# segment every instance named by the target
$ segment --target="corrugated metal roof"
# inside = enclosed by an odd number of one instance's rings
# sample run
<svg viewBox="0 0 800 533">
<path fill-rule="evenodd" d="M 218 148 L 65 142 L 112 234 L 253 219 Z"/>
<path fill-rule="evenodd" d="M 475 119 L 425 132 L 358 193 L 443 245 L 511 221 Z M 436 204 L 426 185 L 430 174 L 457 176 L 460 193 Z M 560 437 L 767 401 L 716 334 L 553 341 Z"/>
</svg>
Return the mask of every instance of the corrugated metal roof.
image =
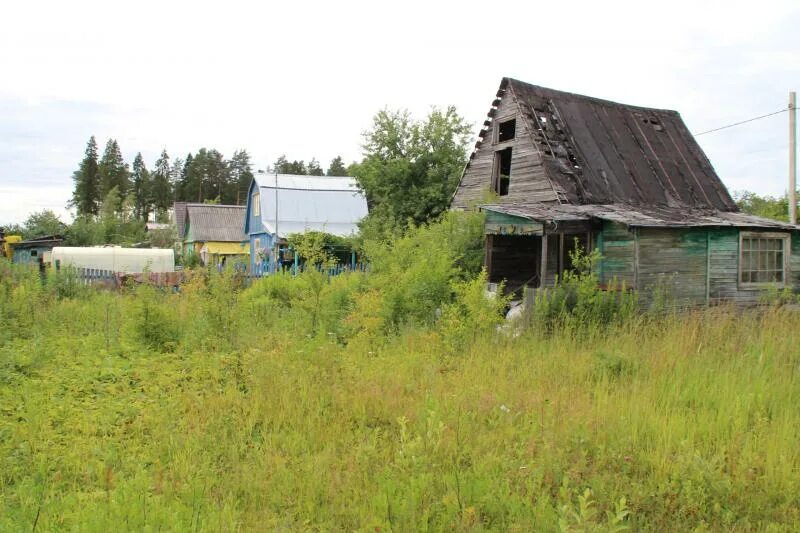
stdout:
<svg viewBox="0 0 800 533">
<path fill-rule="evenodd" d="M 269 233 L 275 233 L 277 220 L 277 233 L 282 237 L 294 233 L 302 233 L 306 231 L 323 231 L 334 235 L 345 236 L 357 233 L 359 221 L 367 215 L 367 202 L 354 177 L 327 177 L 303 176 L 279 174 L 277 178 L 277 190 L 275 186 L 275 175 L 261 175 L 257 177 L 260 192 L 261 208 L 261 217 Z M 276 218 L 276 200 L 278 216 Z"/>
<path fill-rule="evenodd" d="M 261 174 L 257 178 L 260 188 L 267 188 L 274 189 L 277 181 L 277 188 L 282 189 L 315 190 L 342 191 L 356 191 L 360 190 L 354 177 L 338 177 L 318 176 L 279 174 Z"/>
<path fill-rule="evenodd" d="M 243 230 L 246 206 L 228 205 L 198 204 L 188 203 L 186 207 L 186 220 L 191 229 L 192 236 L 195 241 L 241 242 L 247 239 Z"/>
<path fill-rule="evenodd" d="M 480 208 L 542 222 L 561 222 L 597 219 L 613 221 L 633 227 L 747 227 L 767 229 L 800 230 L 800 226 L 737 212 L 732 212 L 709 209 L 689 209 L 677 210 L 673 208 L 648 206 L 634 206 L 617 204 L 595 205 L 581 205 L 533 203 L 529 204 L 494 204 L 481 206 Z"/>
</svg>

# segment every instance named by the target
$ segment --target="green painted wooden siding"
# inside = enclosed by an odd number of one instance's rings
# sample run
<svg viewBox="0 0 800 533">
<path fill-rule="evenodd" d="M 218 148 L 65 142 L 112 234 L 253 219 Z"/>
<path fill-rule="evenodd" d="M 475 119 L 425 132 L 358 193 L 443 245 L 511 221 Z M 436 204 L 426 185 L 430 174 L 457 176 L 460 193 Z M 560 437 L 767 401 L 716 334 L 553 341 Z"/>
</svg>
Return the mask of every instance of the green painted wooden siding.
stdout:
<svg viewBox="0 0 800 533">
<path fill-rule="evenodd" d="M 704 229 L 665 229 L 639 228 L 638 233 L 638 250 L 637 287 L 646 301 L 655 290 L 665 290 L 674 304 L 679 306 L 706 303 L 707 241 L 708 232 Z"/>
<path fill-rule="evenodd" d="M 739 228 L 720 228 L 664 229 L 642 228 L 630 230 L 619 224 L 605 222 L 597 242 L 603 258 L 599 267 L 600 278 L 603 283 L 608 283 L 615 278 L 640 291 L 645 302 L 651 298 L 653 289 L 664 288 L 676 305 L 705 304 L 707 292 L 709 303 L 732 301 L 742 304 L 758 304 L 766 289 L 741 288 L 738 279 L 739 251 Z M 796 292 L 800 292 L 800 232 L 795 232 L 791 238 L 790 275 L 791 288 Z"/>
<path fill-rule="evenodd" d="M 710 255 L 709 259 L 710 271 L 709 296 L 712 303 L 727 300 L 735 300 L 742 303 L 757 303 L 761 291 L 753 290 L 740 290 L 738 282 L 739 248 L 739 230 L 734 228 L 722 228 L 709 231 L 709 241 Z"/>
<path fill-rule="evenodd" d="M 616 279 L 618 283 L 624 283 L 628 287 L 635 287 L 635 270 L 634 266 L 635 254 L 635 237 L 633 232 L 628 230 L 624 225 L 604 220 L 600 236 L 597 240 L 598 247 L 603 258 L 599 270 L 601 283 L 607 284 Z"/>
</svg>

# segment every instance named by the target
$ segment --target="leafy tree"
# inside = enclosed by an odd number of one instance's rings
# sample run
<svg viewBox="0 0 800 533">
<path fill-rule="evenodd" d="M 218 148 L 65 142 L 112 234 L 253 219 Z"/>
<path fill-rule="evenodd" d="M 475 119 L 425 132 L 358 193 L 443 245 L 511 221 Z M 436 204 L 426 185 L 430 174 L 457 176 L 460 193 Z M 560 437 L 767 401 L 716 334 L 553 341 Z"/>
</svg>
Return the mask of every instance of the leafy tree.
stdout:
<svg viewBox="0 0 800 533">
<path fill-rule="evenodd" d="M 235 202 L 238 206 L 246 202 L 247 191 L 253 178 L 253 174 L 249 155 L 246 150 L 240 150 L 235 152 L 228 165 L 230 170 L 231 183 L 235 188 Z"/>
<path fill-rule="evenodd" d="M 312 160 L 308 163 L 307 168 L 307 174 L 313 176 L 323 176 L 324 172 L 316 158 L 312 158 Z"/>
<path fill-rule="evenodd" d="M 138 220 L 147 221 L 151 206 L 151 178 L 140 152 L 135 157 L 132 168 L 132 178 L 133 210 L 134 218 Z"/>
<path fill-rule="evenodd" d="M 106 145 L 103 155 L 98 164 L 100 179 L 100 194 L 105 201 L 112 189 L 117 188 L 117 196 L 120 200 L 116 208 L 117 212 L 121 209 L 122 199 L 127 193 L 130 187 L 129 169 L 127 164 L 124 161 L 117 141 L 110 138 Z"/>
<path fill-rule="evenodd" d="M 24 224 L 24 228 L 23 237 L 27 239 L 49 235 L 62 234 L 65 232 L 66 226 L 52 210 L 47 209 L 33 213 L 28 217 Z"/>
<path fill-rule="evenodd" d="M 369 218 L 390 232 L 393 226 L 406 227 L 408 223 L 423 224 L 436 218 L 446 211 L 466 161 L 466 151 L 470 127 L 456 111 L 455 107 L 451 106 L 443 110 L 434 107 L 424 121 L 414 121 L 409 112 L 382 110 L 374 116 L 372 129 L 364 133 L 364 160 L 350 169 L 365 193 L 370 209 Z"/>
<path fill-rule="evenodd" d="M 155 164 L 155 168 L 151 176 L 149 201 L 156 211 L 157 219 L 161 220 L 165 215 L 166 211 L 170 208 L 173 202 L 172 181 L 172 172 L 167 151 L 164 149 Z"/>
<path fill-rule="evenodd" d="M 83 215 L 77 217 L 67 229 L 65 236 L 65 243 L 69 246 L 91 246 L 105 243 L 105 232 L 104 225 L 94 216 Z"/>
<path fill-rule="evenodd" d="M 341 156 L 336 156 L 331 162 L 327 171 L 327 176 L 348 176 L 347 169 L 343 163 Z"/>
<path fill-rule="evenodd" d="M 91 136 L 86 147 L 84 158 L 81 162 L 78 170 L 73 173 L 74 189 L 72 198 L 70 205 L 76 207 L 78 215 L 94 215 L 98 212 L 100 201 L 100 177 L 98 165 L 98 147 L 94 136 Z"/>
<path fill-rule="evenodd" d="M 141 221 L 129 216 L 133 209 L 130 198 L 123 200 L 118 190 L 115 186 L 107 194 L 101 207 L 98 223 L 102 228 L 101 234 L 102 238 L 101 242 L 96 244 L 133 244 L 145 240 L 145 224 Z"/>
<path fill-rule="evenodd" d="M 781 221 L 788 221 L 788 216 L 789 206 L 788 195 L 783 195 L 782 197 L 762 196 L 750 191 L 737 191 L 733 195 L 737 205 L 741 211 L 758 216 Z"/>
</svg>

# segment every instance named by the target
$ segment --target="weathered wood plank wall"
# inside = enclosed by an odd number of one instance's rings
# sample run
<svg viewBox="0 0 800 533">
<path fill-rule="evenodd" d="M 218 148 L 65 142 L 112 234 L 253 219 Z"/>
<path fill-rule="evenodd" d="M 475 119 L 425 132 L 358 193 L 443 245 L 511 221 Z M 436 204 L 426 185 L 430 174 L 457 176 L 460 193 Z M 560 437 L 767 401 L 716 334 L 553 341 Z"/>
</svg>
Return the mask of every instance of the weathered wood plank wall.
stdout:
<svg viewBox="0 0 800 533">
<path fill-rule="evenodd" d="M 500 197 L 499 202 L 557 202 L 557 197 L 550 182 L 546 176 L 542 161 L 535 144 L 531 142 L 527 123 L 519 114 L 519 109 L 512 93 L 509 89 L 499 103 L 481 144 L 465 171 L 452 203 L 453 208 L 464 209 L 481 200 L 491 188 L 495 149 L 512 147 L 511 173 L 508 195 Z M 517 117 L 515 139 L 501 144 L 494 144 L 495 128 L 497 123 Z"/>
<path fill-rule="evenodd" d="M 693 305 L 706 302 L 707 240 L 707 231 L 694 229 L 681 230 L 669 229 L 639 228 L 638 233 L 638 252 L 636 285 L 646 302 L 654 291 L 663 290 L 669 295 L 669 301 L 676 306 Z"/>
</svg>

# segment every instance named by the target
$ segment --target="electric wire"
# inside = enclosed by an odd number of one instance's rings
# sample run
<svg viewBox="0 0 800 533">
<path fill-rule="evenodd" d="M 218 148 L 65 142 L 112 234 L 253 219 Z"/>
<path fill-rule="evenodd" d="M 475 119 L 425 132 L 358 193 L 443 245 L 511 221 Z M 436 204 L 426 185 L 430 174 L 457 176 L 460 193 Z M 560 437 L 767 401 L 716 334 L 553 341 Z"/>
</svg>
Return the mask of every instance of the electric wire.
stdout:
<svg viewBox="0 0 800 533">
<path fill-rule="evenodd" d="M 694 134 L 695 137 L 698 136 L 718 131 L 751 122 L 772 116 L 785 112 L 790 110 L 787 106 L 787 108 L 763 115 L 755 117 L 709 130 Z"/>
</svg>

